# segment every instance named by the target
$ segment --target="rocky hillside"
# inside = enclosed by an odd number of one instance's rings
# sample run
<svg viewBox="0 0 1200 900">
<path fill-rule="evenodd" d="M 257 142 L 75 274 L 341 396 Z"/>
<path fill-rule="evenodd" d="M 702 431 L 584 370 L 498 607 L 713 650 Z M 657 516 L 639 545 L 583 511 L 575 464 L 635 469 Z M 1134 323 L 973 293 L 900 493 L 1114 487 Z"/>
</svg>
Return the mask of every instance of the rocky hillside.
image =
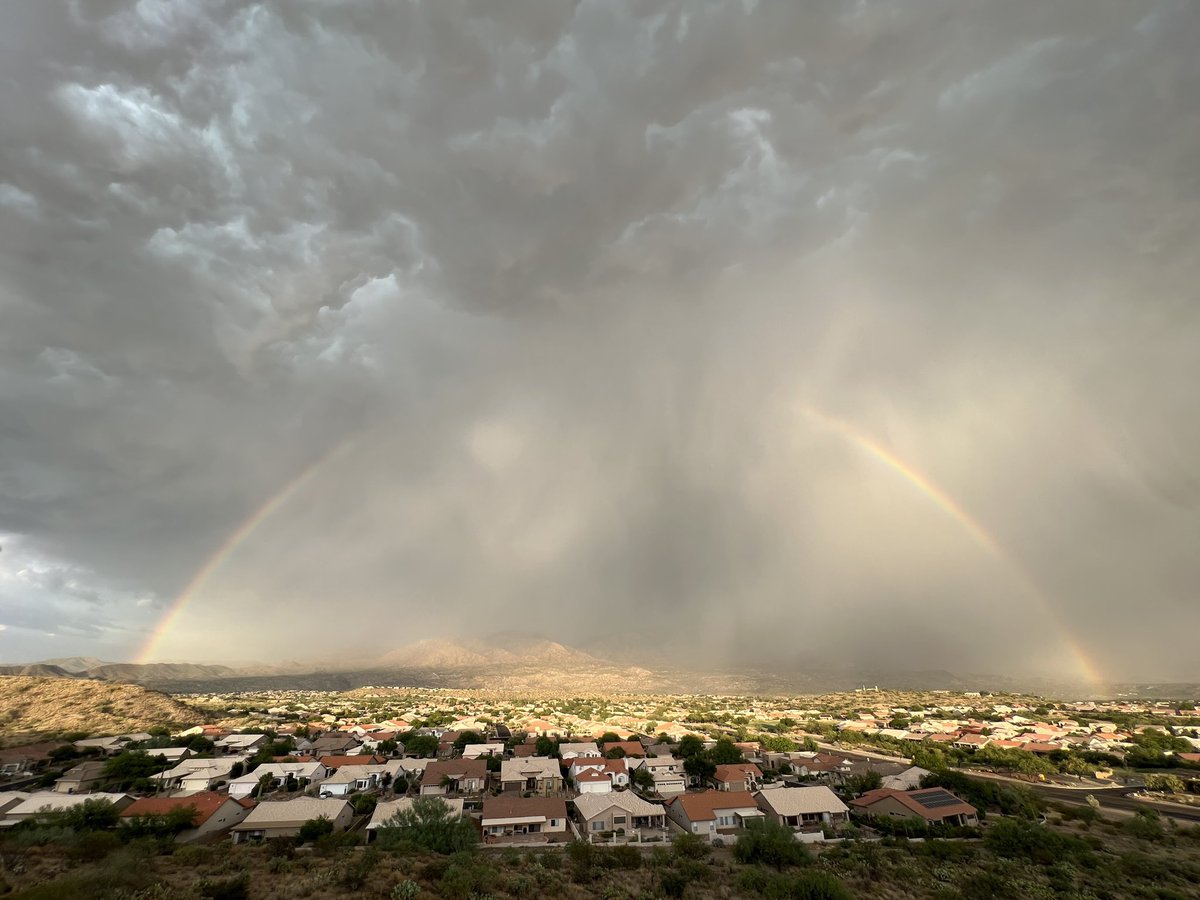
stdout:
<svg viewBox="0 0 1200 900">
<path fill-rule="evenodd" d="M 50 678 L 17 675 L 0 677 L 0 739 L 9 744 L 58 732 L 87 732 L 91 734 L 112 734 L 130 731 L 143 731 L 153 726 L 189 727 L 203 720 L 203 714 L 163 694 L 133 685 L 69 678 Z"/>
</svg>

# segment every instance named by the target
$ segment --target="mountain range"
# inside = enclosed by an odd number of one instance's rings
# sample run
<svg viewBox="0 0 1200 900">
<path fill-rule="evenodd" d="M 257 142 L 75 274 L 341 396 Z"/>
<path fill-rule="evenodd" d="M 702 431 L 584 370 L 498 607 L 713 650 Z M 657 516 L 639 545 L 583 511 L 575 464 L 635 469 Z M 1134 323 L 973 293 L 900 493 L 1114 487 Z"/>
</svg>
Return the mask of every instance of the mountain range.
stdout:
<svg viewBox="0 0 1200 900">
<path fill-rule="evenodd" d="M 640 692 L 733 694 L 816 694 L 872 685 L 901 690 L 975 690 L 1023 692 L 1070 698 L 1097 695 L 1094 688 L 1032 676 L 1001 676 L 929 670 L 899 672 L 824 665 L 766 665 L 738 668 L 715 668 L 702 672 L 660 665 L 650 668 L 598 651 L 568 646 L 541 636 L 509 632 L 472 639 L 428 638 L 392 650 L 375 659 L 310 663 L 223 665 L 177 662 L 139 664 L 110 662 L 88 657 L 68 657 L 0 667 L 0 675 L 28 675 L 87 679 L 136 684 L 172 693 L 200 693 L 269 690 L 348 690 L 364 686 L 433 687 L 494 690 L 504 692 L 594 694 Z M 1193 684 L 1111 685 L 1103 695 L 1174 697 L 1200 696 L 1200 685 Z"/>
</svg>

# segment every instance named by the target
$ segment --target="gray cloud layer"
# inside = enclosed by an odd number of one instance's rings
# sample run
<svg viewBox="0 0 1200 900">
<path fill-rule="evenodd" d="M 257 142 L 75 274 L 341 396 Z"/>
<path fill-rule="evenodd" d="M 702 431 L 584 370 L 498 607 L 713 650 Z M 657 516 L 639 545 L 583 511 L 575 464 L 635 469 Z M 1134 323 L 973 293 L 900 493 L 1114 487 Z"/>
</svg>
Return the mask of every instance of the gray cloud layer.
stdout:
<svg viewBox="0 0 1200 900">
<path fill-rule="evenodd" d="M 365 654 L 432 633 L 518 628 L 605 646 L 660 648 L 671 655 L 1074 671 L 1058 630 L 1021 585 L 1032 581 L 1109 676 L 1194 677 L 1200 526 L 1200 253 L 1200 16 L 1189 2 L 614 4 L 324 3 L 30 2 L 11 4 L 0 38 L 0 507 L 0 654 L 12 660 L 73 652 L 130 657 L 171 602 L 238 527 L 317 461 L 325 458 L 207 579 L 160 653 L 170 658 L 329 657 L 349 646 Z M 989 531 L 1007 559 L 987 550 L 956 518 L 821 416 L 838 418 L 921 473 Z"/>
</svg>

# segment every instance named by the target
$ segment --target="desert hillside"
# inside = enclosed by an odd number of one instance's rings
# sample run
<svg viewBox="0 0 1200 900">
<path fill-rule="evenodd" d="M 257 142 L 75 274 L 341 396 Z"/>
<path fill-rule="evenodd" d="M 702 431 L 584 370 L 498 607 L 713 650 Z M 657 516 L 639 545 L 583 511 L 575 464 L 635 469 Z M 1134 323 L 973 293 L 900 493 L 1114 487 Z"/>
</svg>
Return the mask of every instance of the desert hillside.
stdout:
<svg viewBox="0 0 1200 900">
<path fill-rule="evenodd" d="M 7 745 L 57 732 L 83 731 L 93 734 L 113 734 L 129 731 L 142 731 L 156 725 L 187 727 L 203 720 L 203 714 L 163 694 L 134 685 L 77 679 L 24 676 L 2 676 L 0 680 L 0 736 Z"/>
</svg>

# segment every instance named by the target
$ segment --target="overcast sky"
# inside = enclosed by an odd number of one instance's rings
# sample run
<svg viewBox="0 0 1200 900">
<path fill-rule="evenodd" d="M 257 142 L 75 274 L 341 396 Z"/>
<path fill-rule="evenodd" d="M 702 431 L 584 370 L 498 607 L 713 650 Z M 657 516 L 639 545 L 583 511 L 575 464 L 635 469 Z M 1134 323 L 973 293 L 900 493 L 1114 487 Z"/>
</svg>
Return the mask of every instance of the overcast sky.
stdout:
<svg viewBox="0 0 1200 900">
<path fill-rule="evenodd" d="M 258 509 L 275 504 L 204 580 L 156 654 L 166 660 L 365 658 L 425 636 L 523 629 L 608 652 L 639 649 L 703 665 L 768 660 L 1073 673 L 1068 631 L 1108 678 L 1200 678 L 1200 47 L 1200 11 L 1188 0 L 619 3 L 20 0 L 6 4 L 0 54 L 0 656 L 7 662 L 76 654 L 132 659 L 175 599 Z M 930 486 L 925 490 L 863 445 L 870 440 Z"/>
</svg>

